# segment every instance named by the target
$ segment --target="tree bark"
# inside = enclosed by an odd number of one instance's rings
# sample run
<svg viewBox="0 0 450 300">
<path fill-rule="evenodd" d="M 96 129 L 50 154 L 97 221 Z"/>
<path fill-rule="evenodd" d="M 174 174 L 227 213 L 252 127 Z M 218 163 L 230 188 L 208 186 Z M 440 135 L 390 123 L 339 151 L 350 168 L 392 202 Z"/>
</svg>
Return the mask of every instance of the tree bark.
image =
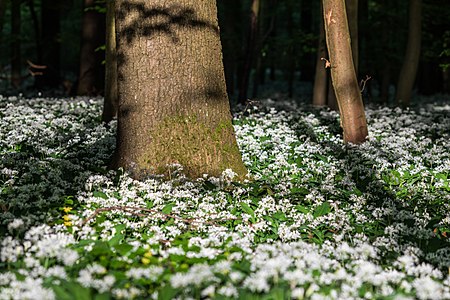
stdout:
<svg viewBox="0 0 450 300">
<path fill-rule="evenodd" d="M 365 142 L 368 133 L 365 112 L 353 62 L 348 23 L 346 13 L 345 0 L 323 0 L 323 13 L 325 26 L 326 38 L 330 60 L 332 81 L 338 104 L 343 132 L 344 142 L 357 144 Z"/>
<path fill-rule="evenodd" d="M 19 88 L 21 83 L 21 29 L 21 0 L 11 0 L 11 34 L 12 38 L 11 49 L 11 83 L 14 88 Z"/>
<path fill-rule="evenodd" d="M 358 0 L 346 0 L 346 9 L 350 35 L 352 52 L 353 62 L 355 67 L 355 71 L 358 79 L 359 52 L 358 47 Z"/>
<path fill-rule="evenodd" d="M 249 80 L 254 58 L 255 54 L 257 38 L 258 30 L 258 18 L 260 6 L 260 0 L 252 0 L 250 15 L 250 21 L 249 32 L 247 42 L 245 58 L 239 90 L 238 102 L 244 105 L 247 100 Z"/>
<path fill-rule="evenodd" d="M 149 1 L 129 0 L 118 0 L 116 10 L 116 20 L 118 63 L 118 94 L 119 100 L 117 144 L 114 165 L 125 169 L 135 178 L 143 178 L 150 174 L 168 174 L 171 164 L 181 164 L 184 168 L 184 173 L 191 178 L 201 177 L 205 173 L 218 177 L 225 169 L 230 168 L 242 179 L 247 172 L 240 155 L 231 121 L 230 107 L 227 97 L 218 26 L 216 0 L 180 0 L 175 2 L 162 0 Z"/>
<path fill-rule="evenodd" d="M 398 104 L 404 107 L 409 106 L 410 104 L 412 92 L 416 76 L 419 62 L 421 47 L 421 20 L 422 0 L 410 0 L 409 9 L 409 30 L 405 56 L 398 80 L 396 98 Z"/>
<path fill-rule="evenodd" d="M 316 63 L 314 84 L 313 91 L 313 106 L 327 106 L 327 71 L 325 67 L 325 63 L 322 58 L 327 59 L 327 51 L 326 46 L 325 33 L 323 19 L 321 19 L 320 24 L 320 29 L 317 52 Z M 320 7 L 320 12 L 322 15 L 322 4 Z"/>
<path fill-rule="evenodd" d="M 80 54 L 80 65 L 77 92 L 78 95 L 98 95 L 104 88 L 104 77 L 102 61 L 104 60 L 103 52 L 95 50 L 105 44 L 105 23 L 104 14 L 97 11 L 94 9 L 96 0 L 84 0 L 84 7 L 82 25 L 82 32 Z"/>
<path fill-rule="evenodd" d="M 117 116 L 118 105 L 117 72 L 117 64 L 116 41 L 115 18 L 115 0 L 108 0 L 106 3 L 106 47 L 105 52 L 106 56 L 105 81 L 104 106 L 103 109 L 102 120 L 107 123 Z"/>
</svg>

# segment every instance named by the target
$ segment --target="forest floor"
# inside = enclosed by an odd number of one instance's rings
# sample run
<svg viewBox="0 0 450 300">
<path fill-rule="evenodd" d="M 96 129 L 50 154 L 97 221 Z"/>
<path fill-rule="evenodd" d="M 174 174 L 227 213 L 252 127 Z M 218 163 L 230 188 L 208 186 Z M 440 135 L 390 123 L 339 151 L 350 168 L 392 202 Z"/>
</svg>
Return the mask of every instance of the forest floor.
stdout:
<svg viewBox="0 0 450 300">
<path fill-rule="evenodd" d="M 201 299 L 450 299 L 450 106 L 447 98 L 441 96 L 419 99 L 422 104 L 410 110 L 370 106 L 366 110 L 370 135 L 367 142 L 359 146 L 343 145 L 338 113 L 284 101 L 263 100 L 235 114 L 234 124 L 243 159 L 253 180 L 243 183 L 233 182 L 233 171 L 228 170 L 219 178 L 202 178 L 195 181 L 185 180 L 180 167 L 175 165 L 169 181 L 152 178 L 137 182 L 121 171 L 108 171 L 106 167 L 115 147 L 115 123 L 105 127 L 100 121 L 102 99 L 77 98 L 57 99 L 0 97 L 0 299 Z"/>
</svg>

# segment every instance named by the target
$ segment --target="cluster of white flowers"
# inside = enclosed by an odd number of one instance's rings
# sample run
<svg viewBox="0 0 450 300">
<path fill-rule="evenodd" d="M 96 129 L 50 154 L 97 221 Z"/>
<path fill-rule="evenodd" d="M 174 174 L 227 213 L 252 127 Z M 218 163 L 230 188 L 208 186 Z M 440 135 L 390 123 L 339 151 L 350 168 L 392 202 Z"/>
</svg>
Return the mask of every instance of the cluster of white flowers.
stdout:
<svg viewBox="0 0 450 300">
<path fill-rule="evenodd" d="M 104 169 L 112 150 L 114 131 L 94 122 L 99 112 L 99 101 L 85 98 L 71 101 L 38 99 L 27 102 L 14 98 L 10 104 L 0 104 L 3 117 L 0 121 L 0 150 L 7 154 L 0 164 L 0 175 L 9 206 L 23 211 L 59 204 L 67 225 L 42 225 L 52 213 L 17 216 L 9 212 L 1 217 L 8 230 L 1 242 L 0 262 L 15 271 L 0 272 L 0 299 L 54 299 L 56 294 L 43 283 L 58 284 L 59 280 L 77 281 L 81 286 L 112 294 L 116 298 L 158 298 L 159 287 L 169 286 L 180 291 L 178 296 L 185 298 L 222 296 L 237 299 L 243 290 L 255 294 L 271 292 L 277 286 L 287 287 L 292 298 L 331 299 L 389 298 L 404 299 L 450 299 L 450 277 L 445 271 L 450 265 L 450 246 L 446 237 L 450 219 L 450 164 L 449 107 L 437 106 L 416 112 L 385 108 L 369 108 L 367 112 L 370 135 L 367 143 L 359 146 L 343 146 L 339 132 L 338 115 L 334 112 L 263 101 L 263 105 L 278 106 L 259 111 L 251 109 L 249 117 L 238 116 L 235 127 L 238 143 L 252 180 L 243 184 L 232 184 L 236 174 L 227 168 L 219 179 L 206 177 L 194 182 L 188 181 L 181 175 L 182 166 L 173 165 L 173 178 L 165 183 L 155 178 L 137 181 L 119 172 L 94 172 L 89 170 Z M 90 261 L 97 242 L 102 242 L 115 259 L 110 263 Z M 426 249 L 440 233 L 440 249 Z M 34 151 L 43 158 L 27 158 L 25 151 Z M 67 191 L 76 190 L 77 194 L 64 201 Z M 87 265 L 74 273 L 72 265 Z M 438 116 L 441 123 L 432 122 Z"/>
</svg>

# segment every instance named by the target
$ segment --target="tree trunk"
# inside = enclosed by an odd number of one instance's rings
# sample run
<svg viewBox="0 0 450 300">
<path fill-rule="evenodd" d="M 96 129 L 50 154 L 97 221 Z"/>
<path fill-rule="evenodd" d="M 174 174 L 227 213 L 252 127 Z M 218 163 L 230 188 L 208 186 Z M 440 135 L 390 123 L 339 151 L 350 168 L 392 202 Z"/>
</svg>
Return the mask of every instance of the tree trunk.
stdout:
<svg viewBox="0 0 450 300">
<path fill-rule="evenodd" d="M 410 0 L 409 13 L 409 30 L 405 56 L 398 80 L 396 98 L 398 104 L 404 107 L 409 106 L 411 99 L 412 92 L 417 72 L 419 62 L 421 47 L 421 20 L 422 0 Z"/>
<path fill-rule="evenodd" d="M 11 49 L 11 83 L 14 88 L 19 88 L 21 83 L 21 29 L 21 0 L 11 0 L 11 34 L 12 38 Z"/>
<path fill-rule="evenodd" d="M 41 37 L 42 47 L 42 61 L 39 61 L 38 64 L 47 66 L 42 76 L 35 76 L 35 84 L 38 89 L 47 88 L 54 88 L 58 87 L 61 81 L 60 78 L 60 1 L 50 0 L 42 0 L 41 9 L 41 27 L 42 33 Z"/>
<path fill-rule="evenodd" d="M 95 0 L 84 0 L 84 8 L 82 24 L 82 32 L 80 54 L 80 65 L 77 92 L 78 95 L 98 95 L 103 90 L 104 78 L 102 61 L 104 60 L 103 52 L 95 50 L 105 44 L 105 23 L 104 14 L 99 12 L 94 9 L 96 2 Z"/>
<path fill-rule="evenodd" d="M 349 30 L 345 5 L 345 0 L 323 0 L 323 11 L 325 26 L 326 38 L 330 60 L 332 81 L 338 104 L 343 132 L 344 142 L 357 144 L 365 142 L 368 133 L 366 119 L 361 94 L 355 72 L 352 55 Z"/>
<path fill-rule="evenodd" d="M 250 15 L 250 24 L 248 37 L 247 42 L 245 59 L 242 74 L 242 78 L 240 83 L 239 90 L 238 103 L 244 104 L 247 100 L 248 88 L 250 75 L 253 63 L 256 48 L 256 44 L 258 31 L 258 19 L 260 4 L 260 0 L 252 0 Z"/>
<path fill-rule="evenodd" d="M 117 70 L 116 38 L 115 21 L 115 0 L 108 0 L 106 3 L 106 46 L 105 53 L 106 57 L 105 80 L 104 106 L 103 109 L 102 120 L 107 123 L 111 121 L 117 114 L 118 109 Z"/>
<path fill-rule="evenodd" d="M 347 16 L 349 28 L 351 43 L 353 61 L 355 68 L 356 75 L 358 75 L 359 56 L 358 43 L 358 0 L 345 0 Z"/>
<path fill-rule="evenodd" d="M 322 58 L 327 59 L 327 54 L 325 36 L 324 26 L 323 19 L 321 19 L 320 24 L 320 30 L 318 43 L 316 63 L 314 84 L 313 91 L 313 106 L 327 106 L 327 71 L 325 67 L 325 63 Z M 322 6 L 321 4 L 320 9 L 322 15 Z"/>
<path fill-rule="evenodd" d="M 0 0 L 0 40 L 2 36 L 2 33 L 4 25 L 4 18 L 6 10 L 7 5 L 7 1 L 5 0 Z"/>
<path fill-rule="evenodd" d="M 29 7 L 30 13 L 33 23 L 34 34 L 35 38 L 36 50 L 36 56 L 37 62 L 41 62 L 42 60 L 42 53 L 41 32 L 41 28 L 34 4 L 34 0 L 30 0 L 28 1 L 27 2 Z"/>
<path fill-rule="evenodd" d="M 241 10 L 241 0 L 219 0 L 218 2 L 221 6 L 223 14 L 224 15 L 219 17 L 221 32 L 221 37 L 224 51 L 223 52 L 224 60 L 223 58 L 227 88 L 227 92 L 230 97 L 234 95 L 235 89 L 235 75 L 237 71 L 237 65 L 238 57 L 237 50 L 240 46 L 239 36 L 240 37 L 240 21 L 239 15 L 235 12 Z"/>
<path fill-rule="evenodd" d="M 162 0 L 149 1 L 129 0 L 117 0 L 116 19 L 118 61 L 118 90 L 119 104 L 117 145 L 114 165 L 125 169 L 135 178 L 143 178 L 150 174 L 168 174 L 171 164 L 181 164 L 184 168 L 184 173 L 191 178 L 201 177 L 205 173 L 218 177 L 225 169 L 230 168 L 242 179 L 247 172 L 240 155 L 231 121 L 230 107 L 227 97 L 218 26 L 216 0 L 180 0 L 175 2 Z"/>
</svg>

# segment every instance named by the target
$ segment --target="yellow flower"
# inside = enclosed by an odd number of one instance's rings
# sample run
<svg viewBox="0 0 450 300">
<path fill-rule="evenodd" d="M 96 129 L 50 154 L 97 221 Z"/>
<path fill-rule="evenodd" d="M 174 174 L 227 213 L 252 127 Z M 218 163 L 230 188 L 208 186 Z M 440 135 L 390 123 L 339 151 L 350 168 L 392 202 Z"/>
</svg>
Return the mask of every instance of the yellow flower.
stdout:
<svg viewBox="0 0 450 300">
<path fill-rule="evenodd" d="M 72 226 L 72 222 L 71 221 L 68 221 L 64 222 L 64 225 L 67 227 L 71 227 Z"/>
<path fill-rule="evenodd" d="M 151 251 L 147 251 L 144 255 L 144 257 L 148 258 L 152 257 L 152 255 Z"/>
<path fill-rule="evenodd" d="M 63 218 L 65 222 L 66 220 L 66 222 L 71 220 L 71 219 L 70 215 L 64 215 Z"/>
<path fill-rule="evenodd" d="M 67 213 L 71 211 L 72 209 L 72 207 L 64 207 L 63 210 L 66 214 Z"/>
<path fill-rule="evenodd" d="M 144 256 L 141 260 L 141 261 L 144 265 L 148 265 L 150 263 L 150 259 L 149 259 L 145 257 Z"/>
</svg>

